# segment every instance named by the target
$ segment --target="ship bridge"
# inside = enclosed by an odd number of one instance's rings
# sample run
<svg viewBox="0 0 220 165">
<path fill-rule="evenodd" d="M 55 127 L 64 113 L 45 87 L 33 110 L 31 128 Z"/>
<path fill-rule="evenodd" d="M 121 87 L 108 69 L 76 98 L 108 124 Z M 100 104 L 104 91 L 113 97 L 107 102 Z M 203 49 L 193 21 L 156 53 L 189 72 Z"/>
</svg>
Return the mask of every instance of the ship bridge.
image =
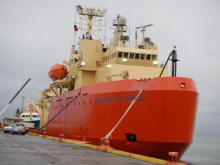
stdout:
<svg viewBox="0 0 220 165">
<path fill-rule="evenodd" d="M 117 47 L 113 50 L 106 53 L 105 54 L 103 57 L 102 62 L 104 66 L 107 65 L 116 63 L 115 64 L 131 65 L 142 66 L 157 67 L 158 55 L 157 47 L 155 46 L 151 46 L 151 49 L 141 49 L 131 48 Z"/>
</svg>

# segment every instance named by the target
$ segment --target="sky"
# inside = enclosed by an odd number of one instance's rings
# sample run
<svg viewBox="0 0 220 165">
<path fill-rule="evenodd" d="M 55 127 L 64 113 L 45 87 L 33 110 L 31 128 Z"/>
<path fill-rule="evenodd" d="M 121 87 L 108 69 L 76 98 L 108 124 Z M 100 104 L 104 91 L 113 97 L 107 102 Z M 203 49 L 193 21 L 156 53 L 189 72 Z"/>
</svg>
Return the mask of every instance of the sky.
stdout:
<svg viewBox="0 0 220 165">
<path fill-rule="evenodd" d="M 197 88 L 199 92 L 199 102 L 196 121 L 195 134 L 201 134 L 220 135 L 220 90 L 219 86 L 220 82 L 220 54 L 218 49 L 220 45 L 220 24 L 219 20 L 220 12 L 220 1 L 216 0 L 162 0 L 77 0 L 18 0 L 0 0 L 0 99 L 0 112 L 26 81 L 30 78 L 32 79 L 11 104 L 3 116 L 13 116 L 17 108 L 21 106 L 21 95 L 25 96 L 29 102 L 31 98 L 39 98 L 40 92 L 47 88 L 52 81 L 48 76 L 48 72 L 51 66 L 57 63 L 62 64 L 63 59 L 68 61 L 71 47 L 74 42 L 74 34 L 73 27 L 74 23 L 79 21 L 78 16 L 75 16 L 75 4 L 85 7 L 107 8 L 107 13 L 103 20 L 103 25 L 106 21 L 107 28 L 106 29 L 107 43 L 113 36 L 113 30 L 110 29 L 113 20 L 119 14 L 127 18 L 127 24 L 130 28 L 130 39 L 134 40 L 135 27 L 150 24 L 155 24 L 146 29 L 146 36 L 151 38 L 154 43 L 156 43 L 159 49 L 159 61 L 165 61 L 174 45 L 177 47 L 177 54 L 180 61 L 177 65 L 177 77 L 188 77 L 194 79 Z M 80 37 L 80 33 L 78 33 L 76 38 Z M 104 28 L 102 34 L 104 34 Z"/>
</svg>

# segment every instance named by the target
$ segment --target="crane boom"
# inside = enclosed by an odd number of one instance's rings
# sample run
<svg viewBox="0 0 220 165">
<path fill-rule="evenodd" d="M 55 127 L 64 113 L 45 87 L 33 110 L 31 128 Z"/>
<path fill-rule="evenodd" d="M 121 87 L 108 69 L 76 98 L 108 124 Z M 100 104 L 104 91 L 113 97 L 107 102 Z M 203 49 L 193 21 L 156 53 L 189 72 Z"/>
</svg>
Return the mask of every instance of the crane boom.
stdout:
<svg viewBox="0 0 220 165">
<path fill-rule="evenodd" d="M 14 96 L 9 102 L 3 109 L 0 113 L 0 118 L 2 115 L 9 106 L 17 96 L 26 85 L 31 79 L 29 78 L 26 82 L 21 88 Z"/>
<path fill-rule="evenodd" d="M 111 81 L 112 79 L 112 77 L 117 76 L 123 77 L 123 79 L 128 79 L 129 77 L 129 72 L 130 71 L 127 70 L 123 71 L 123 73 L 115 74 L 114 74 L 106 77 L 107 80 Z"/>
</svg>

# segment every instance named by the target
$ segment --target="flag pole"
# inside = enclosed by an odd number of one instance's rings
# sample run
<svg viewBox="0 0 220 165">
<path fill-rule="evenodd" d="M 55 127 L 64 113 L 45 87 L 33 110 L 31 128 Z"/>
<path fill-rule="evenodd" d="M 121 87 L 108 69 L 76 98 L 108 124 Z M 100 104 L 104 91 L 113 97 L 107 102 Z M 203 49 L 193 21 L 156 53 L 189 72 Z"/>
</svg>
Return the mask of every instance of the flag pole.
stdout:
<svg viewBox="0 0 220 165">
<path fill-rule="evenodd" d="M 76 0 L 75 11 L 75 18 L 74 31 L 74 45 L 76 49 L 76 12 L 77 0 Z"/>
</svg>

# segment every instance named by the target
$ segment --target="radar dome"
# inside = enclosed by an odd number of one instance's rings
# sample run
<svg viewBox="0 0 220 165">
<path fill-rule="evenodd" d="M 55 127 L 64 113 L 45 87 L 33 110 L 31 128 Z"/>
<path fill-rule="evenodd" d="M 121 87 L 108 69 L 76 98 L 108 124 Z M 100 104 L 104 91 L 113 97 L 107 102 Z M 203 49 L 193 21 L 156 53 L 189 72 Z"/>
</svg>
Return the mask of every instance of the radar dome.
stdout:
<svg viewBox="0 0 220 165">
<path fill-rule="evenodd" d="M 122 16 L 120 14 L 117 14 L 117 19 L 118 19 Z"/>
<path fill-rule="evenodd" d="M 124 17 L 120 17 L 118 20 L 119 27 L 120 26 L 125 26 L 127 22 L 127 19 Z"/>
</svg>

